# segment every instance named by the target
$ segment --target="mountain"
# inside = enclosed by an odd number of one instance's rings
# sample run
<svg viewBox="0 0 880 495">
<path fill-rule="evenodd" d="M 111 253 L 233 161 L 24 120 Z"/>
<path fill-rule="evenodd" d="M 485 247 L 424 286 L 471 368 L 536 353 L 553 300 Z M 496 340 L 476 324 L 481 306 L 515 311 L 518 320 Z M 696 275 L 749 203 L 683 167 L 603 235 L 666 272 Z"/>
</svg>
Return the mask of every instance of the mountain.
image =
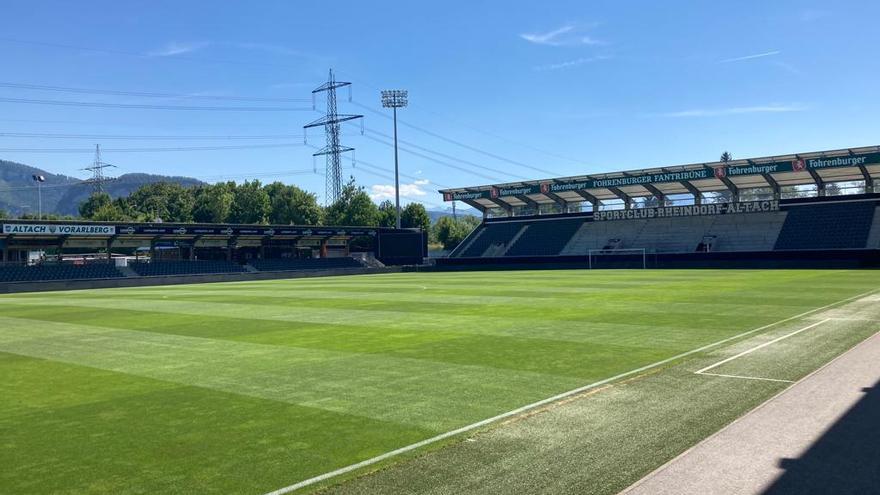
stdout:
<svg viewBox="0 0 880 495">
<path fill-rule="evenodd" d="M 427 210 L 427 213 L 430 219 L 432 224 L 436 222 L 439 218 L 444 217 L 451 217 L 453 216 L 451 208 L 444 210 Z M 479 217 L 481 216 L 479 212 L 471 208 L 459 208 L 456 214 L 460 217 L 465 216 L 474 216 Z"/>
<path fill-rule="evenodd" d="M 46 179 L 42 186 L 42 208 L 44 214 L 77 215 L 79 204 L 87 198 L 91 192 L 91 185 L 82 183 L 81 179 L 58 174 L 53 174 L 44 170 L 15 162 L 0 160 L 0 209 L 15 215 L 26 213 L 35 214 L 38 210 L 38 193 L 32 175 L 43 175 Z M 122 175 L 105 184 L 105 191 L 113 197 L 126 196 L 144 184 L 159 182 L 175 182 L 189 188 L 204 183 L 194 178 L 132 173 Z"/>
</svg>

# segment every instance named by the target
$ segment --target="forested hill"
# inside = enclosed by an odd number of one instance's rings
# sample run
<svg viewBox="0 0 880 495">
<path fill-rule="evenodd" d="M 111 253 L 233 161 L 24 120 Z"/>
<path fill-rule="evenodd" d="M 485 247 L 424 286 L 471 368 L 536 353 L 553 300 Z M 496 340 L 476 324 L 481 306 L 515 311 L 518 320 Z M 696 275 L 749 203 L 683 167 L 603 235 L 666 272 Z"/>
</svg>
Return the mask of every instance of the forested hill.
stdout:
<svg viewBox="0 0 880 495">
<path fill-rule="evenodd" d="M 0 160 L 0 209 L 15 215 L 26 213 L 36 213 L 38 208 L 37 190 L 32 177 L 35 174 L 46 176 L 46 180 L 42 188 L 42 205 L 44 214 L 53 213 L 61 215 L 77 215 L 79 203 L 88 198 L 92 188 L 87 184 L 81 184 L 82 180 L 78 178 L 54 174 L 41 169 L 15 162 Z M 184 186 L 195 186 L 203 183 L 199 180 L 187 177 L 176 177 L 147 174 L 133 173 L 122 175 L 105 185 L 105 189 L 112 197 L 127 196 L 142 185 L 161 181 L 178 183 Z"/>
</svg>

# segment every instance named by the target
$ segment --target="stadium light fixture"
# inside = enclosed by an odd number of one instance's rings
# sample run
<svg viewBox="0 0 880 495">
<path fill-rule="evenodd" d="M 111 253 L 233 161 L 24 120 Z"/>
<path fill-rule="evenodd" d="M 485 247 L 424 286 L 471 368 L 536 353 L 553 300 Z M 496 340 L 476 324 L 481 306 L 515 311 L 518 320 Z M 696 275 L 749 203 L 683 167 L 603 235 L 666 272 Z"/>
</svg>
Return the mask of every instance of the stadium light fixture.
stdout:
<svg viewBox="0 0 880 495">
<path fill-rule="evenodd" d="M 397 109 L 406 107 L 408 104 L 408 90 L 382 90 L 381 95 L 382 106 L 385 108 L 393 108 L 393 114 L 394 159 L 395 167 L 395 195 L 396 217 L 396 228 L 401 229 L 401 215 L 399 189 L 399 173 L 397 131 Z"/>
<path fill-rule="evenodd" d="M 38 220 L 42 220 L 42 208 L 41 187 L 42 183 L 46 180 L 45 176 L 36 174 L 32 174 L 32 179 L 37 183 L 38 195 Z"/>
</svg>

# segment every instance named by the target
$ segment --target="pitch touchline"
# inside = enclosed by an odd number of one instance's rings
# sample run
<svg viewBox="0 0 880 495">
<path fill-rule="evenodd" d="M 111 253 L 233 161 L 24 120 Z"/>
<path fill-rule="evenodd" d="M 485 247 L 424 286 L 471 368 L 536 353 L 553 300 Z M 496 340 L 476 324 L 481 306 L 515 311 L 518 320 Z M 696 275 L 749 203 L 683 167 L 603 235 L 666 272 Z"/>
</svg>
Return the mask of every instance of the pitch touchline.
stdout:
<svg viewBox="0 0 880 495">
<path fill-rule="evenodd" d="M 785 339 L 825 323 L 831 320 L 829 317 L 825 319 L 800 329 L 767 342 L 759 345 L 735 355 L 701 369 L 695 372 L 697 374 L 703 374 L 708 371 L 729 362 Z"/>
<path fill-rule="evenodd" d="M 325 473 L 267 493 L 266 495 L 283 495 L 294 491 L 356 470 L 443 440 L 490 424 L 583 392 L 619 379 L 651 369 L 668 363 L 709 349 L 780 324 L 803 317 L 830 307 L 869 295 L 880 290 L 879 288 L 835 302 L 723 339 L 651 364 L 647 365 L 571 390 L 471 424 L 432 437 L 385 453 L 378 456 Z"/>
</svg>

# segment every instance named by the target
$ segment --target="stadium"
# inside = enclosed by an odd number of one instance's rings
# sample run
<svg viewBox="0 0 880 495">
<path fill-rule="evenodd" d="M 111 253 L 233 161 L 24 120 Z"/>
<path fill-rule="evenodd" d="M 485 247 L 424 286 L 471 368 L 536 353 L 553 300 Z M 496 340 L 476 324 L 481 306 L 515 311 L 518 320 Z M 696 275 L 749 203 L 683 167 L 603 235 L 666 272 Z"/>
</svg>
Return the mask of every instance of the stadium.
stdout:
<svg viewBox="0 0 880 495">
<path fill-rule="evenodd" d="M 880 495 L 880 140 L 876 1 L 604 2 L 571 1 L 333 2 L 139 2 L 4 2 L 0 80 L 0 495 Z"/>
<path fill-rule="evenodd" d="M 844 416 L 819 421 L 821 437 L 777 477 L 767 466 L 776 452 L 804 440 L 801 432 L 842 400 L 834 393 L 873 376 L 849 361 L 876 361 L 877 269 L 880 264 L 880 196 L 873 187 L 880 174 L 880 147 L 869 147 L 442 190 L 445 201 L 463 201 L 484 213 L 484 219 L 447 258 L 427 258 L 426 234 L 418 229 L 265 225 L 3 221 L 0 313 L 3 380 L 3 491 L 9 493 L 674 493 L 709 493 L 718 487 L 712 473 L 738 465 L 737 474 L 724 475 L 742 487 L 763 483 L 768 493 L 873 492 L 876 453 L 840 442 L 865 433 L 875 387 Z M 856 190 L 829 195 L 838 182 Z"/>
</svg>

